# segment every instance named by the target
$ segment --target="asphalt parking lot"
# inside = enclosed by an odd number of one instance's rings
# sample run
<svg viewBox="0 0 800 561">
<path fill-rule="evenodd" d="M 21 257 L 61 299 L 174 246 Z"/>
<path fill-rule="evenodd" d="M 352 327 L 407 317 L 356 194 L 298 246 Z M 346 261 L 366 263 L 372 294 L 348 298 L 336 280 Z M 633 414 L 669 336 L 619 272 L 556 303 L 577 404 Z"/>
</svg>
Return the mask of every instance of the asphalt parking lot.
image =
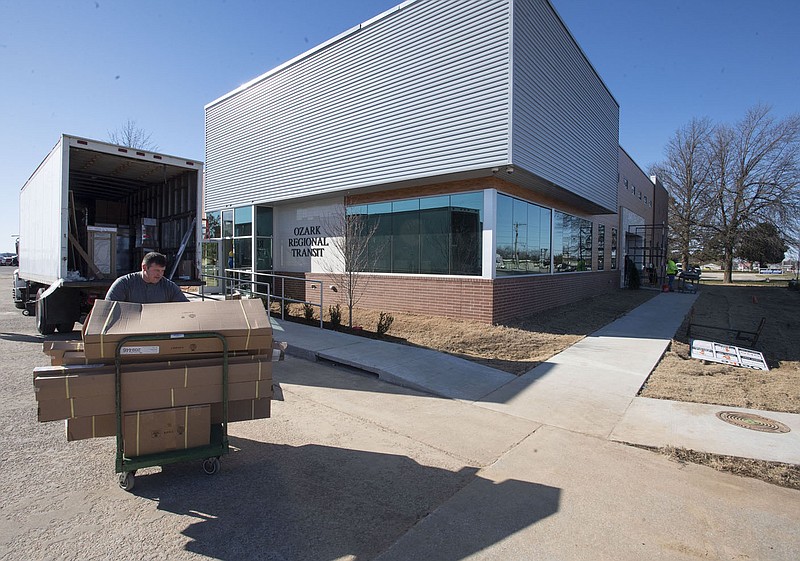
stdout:
<svg viewBox="0 0 800 561">
<path fill-rule="evenodd" d="M 415 524 L 474 479 L 478 468 L 492 461 L 501 451 L 496 445 L 482 446 L 473 437 L 506 441 L 490 427 L 478 428 L 494 414 L 477 411 L 480 417 L 465 416 L 465 423 L 476 425 L 475 433 L 415 438 L 413 434 L 426 432 L 411 416 L 416 411 L 451 419 L 468 406 L 403 389 L 345 369 L 288 357 L 275 368 L 275 380 L 302 380 L 284 386 L 273 406 L 272 419 L 231 424 L 229 433 L 233 451 L 222 459 L 222 471 L 210 477 L 202 472 L 200 461 L 138 471 L 132 494 L 119 489 L 114 472 L 115 443 L 113 438 L 66 442 L 63 422 L 38 423 L 32 383 L 32 368 L 49 364 L 32 318 L 23 316 L 8 297 L 0 300 L 0 353 L 2 448 L 0 455 L 0 492 L 4 522 L 0 530 L 0 558 L 7 559 L 277 559 L 374 559 Z M 354 407 L 373 394 L 372 403 L 381 401 L 383 413 L 407 418 L 404 430 L 394 430 L 347 407 L 347 399 L 337 407 L 324 403 L 331 394 L 355 396 Z M 519 440 L 529 432 L 528 423 L 522 422 L 506 437 Z M 1 286 L 9 286 L 11 269 L 0 271 Z M 78 332 L 68 335 L 54 334 L 51 338 L 79 338 Z"/>
<path fill-rule="evenodd" d="M 690 464 L 680 464 L 651 452 L 474 405 L 467 401 L 440 398 L 386 383 L 362 373 L 329 364 L 290 357 L 274 369 L 280 390 L 270 419 L 231 424 L 231 446 L 218 475 L 205 476 L 198 461 L 139 471 L 132 493 L 119 489 L 114 471 L 114 438 L 66 442 L 63 422 L 38 423 L 31 379 L 33 367 L 48 364 L 32 318 L 22 316 L 8 297 L 0 301 L 0 516 L 0 558 L 17 560 L 188 559 L 319 561 L 350 560 L 403 561 L 409 559 L 526 561 L 530 559 L 598 560 L 797 559 L 800 493 Z M 10 286 L 10 270 L 0 270 L 0 286 Z"/>
</svg>

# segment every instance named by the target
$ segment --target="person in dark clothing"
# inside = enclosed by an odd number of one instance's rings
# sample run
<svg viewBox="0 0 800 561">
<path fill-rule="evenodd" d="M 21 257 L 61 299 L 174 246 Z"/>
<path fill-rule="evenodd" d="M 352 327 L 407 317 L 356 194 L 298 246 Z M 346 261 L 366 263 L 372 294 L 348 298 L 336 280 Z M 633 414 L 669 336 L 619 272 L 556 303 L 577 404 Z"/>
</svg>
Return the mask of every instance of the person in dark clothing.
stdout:
<svg viewBox="0 0 800 561">
<path fill-rule="evenodd" d="M 144 304 L 150 303 L 185 302 L 189 300 L 176 284 L 163 276 L 166 269 L 167 261 L 163 254 L 156 252 L 150 252 L 144 256 L 141 266 L 141 271 L 128 274 L 118 278 L 111 286 L 105 298 L 107 300 L 121 301 Z"/>
</svg>

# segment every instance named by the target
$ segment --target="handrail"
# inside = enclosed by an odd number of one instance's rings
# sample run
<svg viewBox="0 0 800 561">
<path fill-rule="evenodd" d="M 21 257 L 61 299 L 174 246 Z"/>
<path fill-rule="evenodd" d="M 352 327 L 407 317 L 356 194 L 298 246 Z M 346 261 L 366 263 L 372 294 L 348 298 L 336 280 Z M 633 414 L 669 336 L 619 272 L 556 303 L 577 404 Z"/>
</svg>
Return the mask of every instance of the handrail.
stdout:
<svg viewBox="0 0 800 561">
<path fill-rule="evenodd" d="M 270 310 L 272 300 L 280 301 L 281 319 L 285 319 L 286 304 L 293 303 L 307 304 L 319 308 L 319 327 L 324 328 L 323 316 L 324 310 L 323 281 L 263 272 L 255 272 L 249 269 L 226 269 L 223 276 L 206 274 L 201 275 L 201 280 L 214 279 L 222 281 L 223 294 L 232 294 L 236 291 L 249 296 L 265 297 L 267 301 L 267 309 Z M 300 281 L 311 284 L 311 290 L 319 290 L 319 302 L 292 298 L 286 295 L 286 279 L 293 281 Z M 201 287 L 201 299 L 205 298 L 205 282 Z M 260 292 L 257 287 L 266 287 L 267 292 Z M 280 290 L 276 289 L 279 280 L 280 282 Z M 272 285 L 276 285 L 275 289 L 270 289 Z"/>
</svg>

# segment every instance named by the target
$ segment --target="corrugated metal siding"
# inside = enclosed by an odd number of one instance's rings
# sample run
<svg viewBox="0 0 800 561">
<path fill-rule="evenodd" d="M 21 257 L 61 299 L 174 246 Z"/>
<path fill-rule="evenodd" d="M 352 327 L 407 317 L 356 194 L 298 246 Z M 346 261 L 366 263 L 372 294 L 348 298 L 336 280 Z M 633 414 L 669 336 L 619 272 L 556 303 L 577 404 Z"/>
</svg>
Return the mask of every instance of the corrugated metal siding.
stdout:
<svg viewBox="0 0 800 561">
<path fill-rule="evenodd" d="M 616 197 L 619 121 L 619 106 L 595 72 L 554 11 L 547 0 L 516 0 L 513 18 L 513 117 L 512 158 L 514 164 L 612 211 L 616 211 Z"/>
<path fill-rule="evenodd" d="M 206 209 L 322 194 L 376 184 L 487 167 L 509 162 L 509 72 L 510 0 L 486 0 L 463 2 L 448 0 L 421 0 L 408 4 L 240 91 L 206 107 Z"/>
</svg>

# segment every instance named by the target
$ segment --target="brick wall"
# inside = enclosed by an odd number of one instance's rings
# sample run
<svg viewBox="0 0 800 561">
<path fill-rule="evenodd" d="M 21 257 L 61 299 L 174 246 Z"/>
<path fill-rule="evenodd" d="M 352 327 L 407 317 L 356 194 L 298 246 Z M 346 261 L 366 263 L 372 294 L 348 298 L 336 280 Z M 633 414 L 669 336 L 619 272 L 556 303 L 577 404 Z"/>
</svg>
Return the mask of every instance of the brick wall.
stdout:
<svg viewBox="0 0 800 561">
<path fill-rule="evenodd" d="M 492 323 L 492 284 L 490 280 L 470 278 L 447 278 L 404 276 L 399 275 L 370 275 L 357 306 L 388 312 L 400 312 L 447 317 Z M 334 293 L 326 285 L 324 296 L 325 307 L 338 302 L 344 307 L 345 301 L 341 292 Z M 310 297 L 318 298 L 317 294 L 309 294 Z"/>
<path fill-rule="evenodd" d="M 616 289 L 618 285 L 618 271 L 499 278 L 493 281 L 487 279 L 388 275 L 371 275 L 357 306 L 392 313 L 409 313 L 447 317 L 490 324 L 503 322 Z M 326 314 L 329 306 L 338 303 L 345 308 L 345 298 L 340 290 L 336 292 L 331 290 L 331 283 L 326 281 L 323 296 L 323 304 Z M 306 284 L 305 298 L 314 302 L 319 302 L 319 292 Z"/>
<path fill-rule="evenodd" d="M 572 273 L 519 277 L 504 277 L 494 281 L 494 323 L 502 323 L 510 320 L 539 312 L 554 307 L 570 303 L 599 294 L 610 292 L 618 287 L 618 271 L 607 271 L 587 273 Z"/>
</svg>

